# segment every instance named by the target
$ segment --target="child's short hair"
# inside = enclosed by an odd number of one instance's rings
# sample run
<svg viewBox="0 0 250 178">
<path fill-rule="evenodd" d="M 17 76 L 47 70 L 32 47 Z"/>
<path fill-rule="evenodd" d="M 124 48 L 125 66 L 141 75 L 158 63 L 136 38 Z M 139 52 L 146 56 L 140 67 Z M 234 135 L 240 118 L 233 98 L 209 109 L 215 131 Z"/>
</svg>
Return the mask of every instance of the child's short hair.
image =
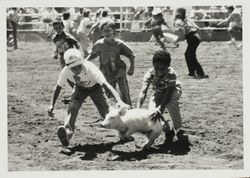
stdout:
<svg viewBox="0 0 250 178">
<path fill-rule="evenodd" d="M 165 65 L 170 66 L 171 61 L 171 57 L 170 53 L 166 52 L 168 51 L 159 50 L 157 51 L 153 54 L 153 56 L 152 61 L 153 65 L 158 62 L 163 64 L 167 64 Z"/>
<path fill-rule="evenodd" d="M 108 27 L 112 28 L 115 32 L 115 24 L 114 23 L 110 21 L 106 21 L 106 22 L 100 24 L 100 28 L 102 32 L 104 26 L 107 25 L 108 25 Z"/>
<path fill-rule="evenodd" d="M 68 12 L 64 12 L 63 15 L 63 20 L 68 20 L 70 16 L 70 13 Z"/>
<path fill-rule="evenodd" d="M 229 6 L 228 5 L 227 10 L 233 11 L 234 9 L 234 7 L 233 6 Z"/>
<path fill-rule="evenodd" d="M 176 10 L 175 19 L 180 19 L 184 20 L 186 17 L 186 9 L 184 8 L 177 8 Z"/>
<path fill-rule="evenodd" d="M 103 9 L 101 13 L 102 18 L 103 17 L 107 17 L 108 15 L 108 10 L 104 9 Z"/>
<path fill-rule="evenodd" d="M 89 17 L 90 16 L 91 10 L 89 9 L 85 9 L 83 13 L 83 17 Z"/>
</svg>

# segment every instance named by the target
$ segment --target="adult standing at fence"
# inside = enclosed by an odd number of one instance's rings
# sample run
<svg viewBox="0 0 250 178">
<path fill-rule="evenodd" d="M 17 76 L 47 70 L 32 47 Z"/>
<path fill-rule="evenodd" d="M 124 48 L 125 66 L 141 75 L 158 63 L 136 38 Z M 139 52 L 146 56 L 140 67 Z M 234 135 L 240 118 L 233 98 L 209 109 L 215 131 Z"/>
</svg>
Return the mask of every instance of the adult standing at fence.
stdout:
<svg viewBox="0 0 250 178">
<path fill-rule="evenodd" d="M 186 18 L 186 9 L 184 8 L 177 8 L 174 22 L 174 27 L 177 29 L 175 30 L 181 32 L 179 33 L 184 33 L 185 38 L 188 45 L 187 44 L 187 48 L 185 52 L 185 57 L 188 69 L 188 75 L 192 77 L 199 78 L 208 78 L 209 76 L 205 74 L 203 69 L 199 62 L 198 62 L 196 54 L 197 49 L 200 43 L 200 38 L 197 31 L 199 28 L 196 24 Z"/>
<path fill-rule="evenodd" d="M 11 8 L 8 12 L 8 14 L 7 15 L 10 21 L 12 28 L 12 32 L 14 44 L 14 49 L 18 49 L 17 38 L 17 29 L 19 18 L 17 10 L 17 8 Z"/>
</svg>

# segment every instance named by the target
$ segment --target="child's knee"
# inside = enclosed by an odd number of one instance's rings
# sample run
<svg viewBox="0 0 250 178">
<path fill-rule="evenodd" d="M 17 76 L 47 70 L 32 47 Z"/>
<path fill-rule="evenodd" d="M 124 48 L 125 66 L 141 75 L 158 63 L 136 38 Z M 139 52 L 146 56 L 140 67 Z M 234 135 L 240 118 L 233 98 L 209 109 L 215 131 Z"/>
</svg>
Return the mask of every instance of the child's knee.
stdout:
<svg viewBox="0 0 250 178">
<path fill-rule="evenodd" d="M 76 100 L 72 100 L 70 104 L 69 103 L 69 107 L 68 112 L 71 113 L 77 113 L 78 112 L 81 105 L 79 101 Z"/>
</svg>

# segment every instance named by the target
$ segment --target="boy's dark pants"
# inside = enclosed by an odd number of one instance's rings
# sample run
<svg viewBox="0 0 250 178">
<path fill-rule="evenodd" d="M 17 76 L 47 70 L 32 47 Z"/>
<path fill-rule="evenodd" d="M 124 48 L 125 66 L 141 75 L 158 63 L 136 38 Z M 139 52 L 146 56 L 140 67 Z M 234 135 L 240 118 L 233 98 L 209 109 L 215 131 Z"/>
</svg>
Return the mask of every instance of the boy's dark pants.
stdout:
<svg viewBox="0 0 250 178">
<path fill-rule="evenodd" d="M 156 40 L 159 44 L 163 50 L 166 50 L 166 48 L 164 44 L 160 39 L 163 38 L 165 38 L 163 34 L 163 31 L 159 28 L 154 29 L 152 31 L 154 36 Z"/>
<path fill-rule="evenodd" d="M 186 36 L 186 40 L 188 45 L 185 53 L 185 57 L 189 73 L 190 76 L 195 76 L 195 71 L 198 76 L 203 76 L 205 75 L 203 69 L 197 59 L 196 54 L 197 47 L 199 46 L 200 42 L 200 40 L 197 33 L 195 32 L 191 32 Z"/>
<path fill-rule="evenodd" d="M 97 84 L 92 87 L 88 88 L 84 88 L 76 86 L 75 87 L 71 96 L 71 102 L 68 109 L 67 116 L 65 120 L 64 126 L 70 129 L 72 133 L 74 132 L 76 119 L 77 116 L 80 108 L 83 102 L 88 96 L 91 98 L 95 105 L 98 111 L 102 118 L 106 118 L 105 117 L 108 112 L 109 104 L 109 102 L 105 93 L 102 87 L 98 84 Z"/>
</svg>

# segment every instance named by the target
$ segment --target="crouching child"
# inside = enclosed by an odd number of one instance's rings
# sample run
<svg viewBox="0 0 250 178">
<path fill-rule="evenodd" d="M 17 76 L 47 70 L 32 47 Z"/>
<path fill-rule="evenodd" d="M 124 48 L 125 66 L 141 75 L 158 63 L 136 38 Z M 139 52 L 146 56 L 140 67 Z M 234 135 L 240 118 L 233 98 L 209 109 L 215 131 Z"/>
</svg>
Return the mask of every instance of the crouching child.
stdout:
<svg viewBox="0 0 250 178">
<path fill-rule="evenodd" d="M 59 78 L 53 92 L 51 100 L 51 104 L 48 110 L 48 116 L 54 116 L 53 109 L 54 111 L 54 106 L 62 88 L 68 80 L 74 83 L 74 87 L 73 91 L 71 95 L 71 101 L 69 105 L 66 117 L 64 123 L 64 125 L 59 127 L 57 131 L 57 134 L 62 145 L 67 147 L 70 143 L 70 140 L 74 132 L 76 119 L 80 108 L 85 99 L 89 96 L 92 100 L 97 108 L 97 109 L 103 120 L 108 112 L 109 104 L 108 100 L 104 91 L 104 87 L 111 92 L 115 99 L 117 103 L 121 105 L 126 105 L 121 100 L 118 93 L 116 91 L 106 80 L 101 71 L 91 62 L 85 61 L 81 53 L 78 49 L 71 48 L 64 53 L 64 57 L 66 66 L 62 70 L 60 74 Z"/>
<path fill-rule="evenodd" d="M 164 127 L 165 134 L 166 138 L 165 143 L 171 145 L 173 141 L 175 134 L 179 140 L 186 140 L 189 138 L 183 133 L 185 132 L 181 129 L 182 125 L 182 122 L 179 105 L 179 99 L 182 92 L 182 87 L 181 83 L 177 79 L 177 75 L 173 68 L 169 66 L 171 62 L 171 57 L 169 53 L 165 51 L 160 51 L 155 52 L 152 59 L 153 64 L 153 68 L 146 72 L 144 76 L 142 87 L 140 92 L 138 101 L 137 108 L 141 108 L 143 103 L 145 100 L 149 86 L 152 84 L 153 88 L 153 93 L 150 100 L 149 107 L 150 110 L 154 110 L 155 108 L 159 108 L 158 113 L 153 117 L 158 117 L 164 113 L 165 108 L 167 108 L 172 120 L 173 125 L 173 129 L 169 129 L 169 127 Z"/>
</svg>

